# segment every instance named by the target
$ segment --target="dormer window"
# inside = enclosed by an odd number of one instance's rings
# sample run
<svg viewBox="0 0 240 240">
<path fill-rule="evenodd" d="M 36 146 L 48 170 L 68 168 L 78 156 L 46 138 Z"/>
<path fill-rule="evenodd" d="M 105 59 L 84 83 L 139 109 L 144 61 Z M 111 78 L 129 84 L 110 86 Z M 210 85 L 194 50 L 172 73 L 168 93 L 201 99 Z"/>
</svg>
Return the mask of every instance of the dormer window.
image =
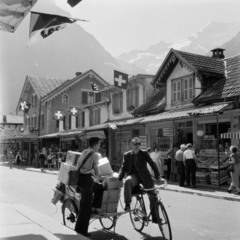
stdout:
<svg viewBox="0 0 240 240">
<path fill-rule="evenodd" d="M 62 103 L 66 103 L 65 104 L 69 103 L 69 96 L 67 94 L 63 94 L 62 97 Z"/>
<path fill-rule="evenodd" d="M 189 76 L 183 77 L 176 79 L 172 80 L 172 103 L 178 103 L 191 101 L 194 97 L 194 85 L 193 76 L 191 75 Z"/>
</svg>

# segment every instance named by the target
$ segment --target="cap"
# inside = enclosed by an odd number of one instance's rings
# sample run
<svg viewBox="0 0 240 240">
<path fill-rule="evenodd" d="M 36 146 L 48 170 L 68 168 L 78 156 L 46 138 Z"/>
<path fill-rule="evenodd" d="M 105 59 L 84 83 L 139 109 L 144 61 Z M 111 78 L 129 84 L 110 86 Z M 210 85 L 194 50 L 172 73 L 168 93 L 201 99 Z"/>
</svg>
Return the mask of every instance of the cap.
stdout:
<svg viewBox="0 0 240 240">
<path fill-rule="evenodd" d="M 192 146 L 192 144 L 190 143 L 186 145 L 187 148 L 191 148 Z"/>
<path fill-rule="evenodd" d="M 131 142 L 134 143 L 141 143 L 140 139 L 138 137 L 134 137 Z"/>
</svg>

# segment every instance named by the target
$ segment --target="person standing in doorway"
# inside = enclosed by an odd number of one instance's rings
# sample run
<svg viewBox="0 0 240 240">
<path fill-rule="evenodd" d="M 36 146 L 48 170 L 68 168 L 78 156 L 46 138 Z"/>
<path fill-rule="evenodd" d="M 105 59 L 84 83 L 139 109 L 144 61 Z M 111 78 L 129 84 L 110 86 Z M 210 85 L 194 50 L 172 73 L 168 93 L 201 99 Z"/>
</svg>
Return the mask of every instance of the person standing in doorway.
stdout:
<svg viewBox="0 0 240 240">
<path fill-rule="evenodd" d="M 184 186 L 185 172 L 185 167 L 183 162 L 183 158 L 184 152 L 186 148 L 186 147 L 183 143 L 180 147 L 180 148 L 176 153 L 175 158 L 177 165 L 178 174 L 178 178 L 179 186 L 183 187 Z"/>
<path fill-rule="evenodd" d="M 237 147 L 235 146 L 231 146 L 230 148 L 231 156 L 230 154 L 230 158 L 227 163 L 233 165 L 233 172 L 230 172 L 231 179 L 231 183 L 230 186 L 227 191 L 230 193 L 231 193 L 233 186 L 235 186 L 237 190 L 236 195 L 240 195 L 239 179 L 240 175 L 240 156 L 237 152 Z"/>
<path fill-rule="evenodd" d="M 184 152 L 183 157 L 183 162 L 184 164 L 186 169 L 187 187 L 190 187 L 190 174 L 191 176 L 191 180 L 193 189 L 194 188 L 196 188 L 196 157 L 195 153 L 194 153 L 192 148 L 192 144 L 188 143 L 186 147 L 188 149 Z"/>
<path fill-rule="evenodd" d="M 18 153 L 17 151 L 17 154 L 15 158 L 15 162 L 17 163 L 17 168 L 19 169 L 20 164 L 22 160 L 22 158 L 19 151 Z"/>
</svg>

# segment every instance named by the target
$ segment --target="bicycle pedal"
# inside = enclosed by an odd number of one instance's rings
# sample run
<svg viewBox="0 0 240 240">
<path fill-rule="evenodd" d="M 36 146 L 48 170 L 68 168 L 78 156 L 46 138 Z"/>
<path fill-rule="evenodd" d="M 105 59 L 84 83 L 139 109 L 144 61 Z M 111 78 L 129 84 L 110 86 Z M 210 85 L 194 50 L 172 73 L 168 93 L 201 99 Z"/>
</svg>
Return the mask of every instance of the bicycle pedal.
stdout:
<svg viewBox="0 0 240 240">
<path fill-rule="evenodd" d="M 135 221 L 139 221 L 139 217 L 135 217 L 134 220 Z"/>
</svg>

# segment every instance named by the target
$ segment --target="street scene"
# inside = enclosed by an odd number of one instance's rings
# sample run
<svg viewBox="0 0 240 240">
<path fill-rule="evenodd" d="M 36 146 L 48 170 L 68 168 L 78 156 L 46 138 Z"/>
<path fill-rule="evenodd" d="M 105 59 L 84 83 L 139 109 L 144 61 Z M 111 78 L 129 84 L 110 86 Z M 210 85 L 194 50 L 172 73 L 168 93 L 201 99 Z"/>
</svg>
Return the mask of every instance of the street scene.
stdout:
<svg viewBox="0 0 240 240">
<path fill-rule="evenodd" d="M 44 0 L 18 1 L 0 0 L 0 43 L 1 47 L 0 100 L 0 240 L 103 239 L 109 240 L 140 239 L 184 240 L 189 239 L 239 239 L 240 210 L 240 38 L 239 1 L 171 0 L 129 0 Z"/>
</svg>

